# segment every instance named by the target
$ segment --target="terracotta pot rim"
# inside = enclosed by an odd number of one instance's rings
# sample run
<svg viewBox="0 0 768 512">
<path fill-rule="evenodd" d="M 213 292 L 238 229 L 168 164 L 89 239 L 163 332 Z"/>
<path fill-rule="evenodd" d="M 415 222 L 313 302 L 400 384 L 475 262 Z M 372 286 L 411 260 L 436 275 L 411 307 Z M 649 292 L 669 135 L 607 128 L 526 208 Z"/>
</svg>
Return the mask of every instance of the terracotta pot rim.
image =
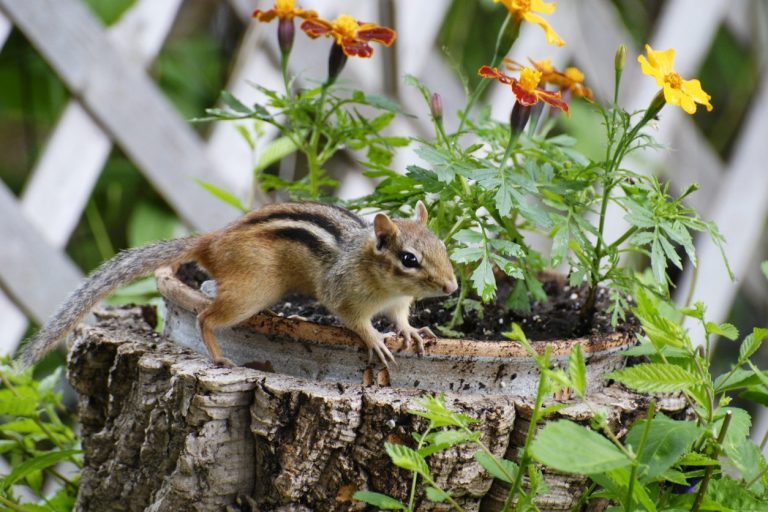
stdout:
<svg viewBox="0 0 768 512">
<path fill-rule="evenodd" d="M 362 343 L 355 333 L 343 327 L 320 324 L 302 319 L 276 316 L 269 313 L 258 313 L 244 323 L 260 334 L 286 336 L 316 343 L 359 349 Z M 529 359 L 530 357 L 522 345 L 514 341 L 479 340 L 447 338 L 425 340 L 425 357 L 443 359 L 470 358 L 491 361 L 499 359 Z M 553 357 L 567 357 L 575 345 L 580 344 L 585 354 L 591 354 L 611 352 L 625 348 L 634 344 L 634 337 L 626 333 L 613 333 L 605 335 L 597 335 L 564 340 L 532 341 L 531 346 L 542 355 L 548 346 Z M 163 297 L 185 308 L 198 313 L 211 303 L 211 299 L 198 290 L 187 285 L 176 277 L 174 268 L 166 266 L 156 270 L 155 275 L 158 289 Z M 400 340 L 388 340 L 387 345 L 396 357 L 419 357 L 409 349 L 404 349 Z"/>
</svg>

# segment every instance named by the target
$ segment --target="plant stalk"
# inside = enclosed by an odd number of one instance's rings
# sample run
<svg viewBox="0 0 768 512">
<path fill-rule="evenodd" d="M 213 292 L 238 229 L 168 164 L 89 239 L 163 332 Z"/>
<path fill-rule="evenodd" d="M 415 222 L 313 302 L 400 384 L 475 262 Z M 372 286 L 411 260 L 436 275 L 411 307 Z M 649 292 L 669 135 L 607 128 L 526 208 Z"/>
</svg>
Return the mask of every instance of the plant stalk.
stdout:
<svg viewBox="0 0 768 512">
<path fill-rule="evenodd" d="M 702 480 L 694 502 L 691 511 L 695 512 L 699 511 L 710 479 L 714 470 L 714 466 L 707 466 L 704 476 Z M 725 416 L 722 427 L 717 439 L 717 444 L 713 458 L 717 458 L 719 456 L 720 446 L 723 442 L 732 418 L 732 412 L 728 411 Z"/>
</svg>

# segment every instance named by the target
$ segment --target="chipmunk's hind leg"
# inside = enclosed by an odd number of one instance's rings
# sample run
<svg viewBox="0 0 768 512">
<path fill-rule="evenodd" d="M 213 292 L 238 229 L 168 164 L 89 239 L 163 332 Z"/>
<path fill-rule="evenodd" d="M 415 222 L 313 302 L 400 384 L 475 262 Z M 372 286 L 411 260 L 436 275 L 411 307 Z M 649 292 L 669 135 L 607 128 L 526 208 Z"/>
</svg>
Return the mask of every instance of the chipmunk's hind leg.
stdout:
<svg viewBox="0 0 768 512">
<path fill-rule="evenodd" d="M 210 357 L 216 364 L 229 367 L 236 366 L 233 362 L 223 356 L 213 331 L 213 329 L 233 326 L 246 320 L 255 314 L 267 308 L 279 300 L 283 296 L 281 291 L 264 285 L 264 283 L 257 283 L 255 288 L 251 288 L 252 292 L 242 293 L 250 287 L 244 287 L 241 282 L 235 288 L 238 292 L 231 292 L 225 283 L 217 283 L 217 295 L 213 302 L 198 315 L 198 325 Z"/>
</svg>

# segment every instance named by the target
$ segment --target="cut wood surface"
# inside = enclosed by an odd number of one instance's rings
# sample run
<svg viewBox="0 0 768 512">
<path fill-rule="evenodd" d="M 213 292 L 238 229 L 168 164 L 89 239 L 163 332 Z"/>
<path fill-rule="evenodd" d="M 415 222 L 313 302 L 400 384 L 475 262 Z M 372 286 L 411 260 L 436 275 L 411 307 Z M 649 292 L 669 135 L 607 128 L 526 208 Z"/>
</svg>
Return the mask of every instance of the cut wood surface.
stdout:
<svg viewBox="0 0 768 512">
<path fill-rule="evenodd" d="M 357 490 L 373 490 L 404 499 L 410 487 L 410 474 L 393 467 L 384 451 L 384 442 L 413 444 L 411 433 L 425 429 L 424 421 L 408 413 L 423 392 L 384 387 L 318 382 L 244 368 L 218 368 L 202 356 L 168 342 L 150 328 L 155 312 L 147 307 L 98 312 L 98 324 L 79 328 L 69 362 L 69 380 L 79 394 L 85 461 L 76 510 L 176 511 L 247 510 L 360 510 L 350 497 Z M 476 427 L 493 453 L 511 456 L 522 439 L 530 417 L 531 398 L 446 393 L 447 406 L 482 420 Z M 429 458 L 430 468 L 438 483 L 448 489 L 465 511 L 499 510 L 506 494 L 474 461 L 474 450 L 462 445 Z M 607 410 L 610 422 L 619 433 L 645 408 L 646 397 L 631 395 L 613 387 L 590 397 L 592 409 Z M 541 510 L 568 510 L 585 488 L 583 478 L 545 472 L 552 492 L 540 501 Z M 589 408 L 575 403 L 557 414 L 581 422 L 589 421 Z M 419 494 L 417 510 L 439 510 Z M 669 400 L 663 408 L 674 411 L 683 408 L 683 400 Z"/>
</svg>

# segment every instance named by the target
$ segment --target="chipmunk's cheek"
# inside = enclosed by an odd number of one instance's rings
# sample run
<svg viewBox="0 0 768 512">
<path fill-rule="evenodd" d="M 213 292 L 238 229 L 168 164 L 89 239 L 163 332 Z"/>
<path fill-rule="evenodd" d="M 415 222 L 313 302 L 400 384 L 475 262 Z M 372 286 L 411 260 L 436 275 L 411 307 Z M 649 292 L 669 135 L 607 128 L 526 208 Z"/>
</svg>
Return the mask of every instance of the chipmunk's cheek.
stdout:
<svg viewBox="0 0 768 512">
<path fill-rule="evenodd" d="M 447 282 L 443 285 L 443 291 L 446 295 L 450 295 L 454 293 L 458 288 L 458 284 L 456 279 L 454 276 L 451 281 Z"/>
</svg>

